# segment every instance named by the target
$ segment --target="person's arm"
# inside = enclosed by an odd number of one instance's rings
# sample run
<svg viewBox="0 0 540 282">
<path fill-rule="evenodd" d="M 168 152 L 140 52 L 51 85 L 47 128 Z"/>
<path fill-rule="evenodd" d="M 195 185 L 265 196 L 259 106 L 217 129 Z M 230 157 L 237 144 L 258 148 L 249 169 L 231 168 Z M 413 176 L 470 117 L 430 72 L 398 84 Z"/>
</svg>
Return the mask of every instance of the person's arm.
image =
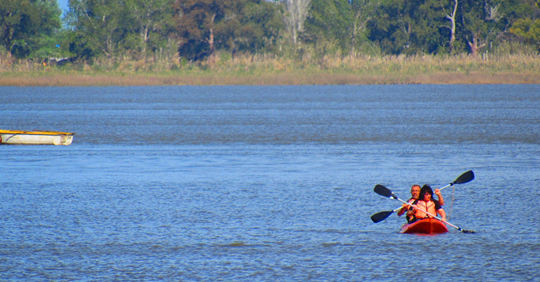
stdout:
<svg viewBox="0 0 540 282">
<path fill-rule="evenodd" d="M 444 200 L 442 195 L 439 189 L 437 187 L 434 192 L 438 197 L 439 204 L 442 206 L 444 205 Z"/>
<path fill-rule="evenodd" d="M 441 217 L 443 221 L 446 221 L 446 215 L 445 211 L 441 208 L 442 209 L 437 210 L 437 212 Z"/>
<path fill-rule="evenodd" d="M 403 204 L 401 209 L 398 211 L 397 215 L 400 216 L 404 214 L 408 209 L 408 205 L 407 204 Z"/>
<path fill-rule="evenodd" d="M 417 211 L 413 208 L 412 208 L 408 210 L 407 213 L 407 217 L 410 218 L 414 216 L 415 216 L 416 212 Z"/>
</svg>

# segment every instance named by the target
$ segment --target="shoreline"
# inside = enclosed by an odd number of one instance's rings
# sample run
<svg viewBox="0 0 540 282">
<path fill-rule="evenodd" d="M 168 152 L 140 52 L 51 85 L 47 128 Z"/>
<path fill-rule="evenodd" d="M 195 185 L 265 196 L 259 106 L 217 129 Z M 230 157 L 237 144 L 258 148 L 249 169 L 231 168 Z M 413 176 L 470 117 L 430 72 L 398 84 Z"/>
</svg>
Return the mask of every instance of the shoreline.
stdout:
<svg viewBox="0 0 540 282">
<path fill-rule="evenodd" d="M 81 62 L 63 66 L 45 65 L 30 61 L 19 61 L 15 64 L 0 64 L 0 86 L 146 86 L 169 85 L 342 85 L 427 84 L 540 84 L 540 55 L 511 55 L 505 56 L 495 55 L 483 57 L 457 56 L 435 56 L 327 57 L 317 60 L 296 60 L 284 58 L 271 58 L 255 55 L 245 55 L 229 59 L 222 59 L 218 55 L 207 60 L 195 63 L 181 63 L 177 60 L 149 61 L 97 61 L 92 64 Z"/>
<path fill-rule="evenodd" d="M 59 73 L 18 73 L 0 74 L 0 86 L 64 86 L 163 86 L 174 85 L 178 86 L 185 85 L 202 86 L 221 85 L 362 85 L 431 84 L 540 84 L 540 73 L 498 73 L 490 74 L 478 72 L 462 73 L 440 73 L 408 75 L 399 73 L 377 74 L 356 74 L 351 72 L 335 73 L 327 71 L 319 72 L 289 72 L 254 74 L 228 74 L 220 72 L 216 73 L 199 73 L 195 74 L 181 73 L 158 73 L 152 74 L 146 73 L 97 73 L 89 74 L 81 73 L 77 74 Z"/>
</svg>

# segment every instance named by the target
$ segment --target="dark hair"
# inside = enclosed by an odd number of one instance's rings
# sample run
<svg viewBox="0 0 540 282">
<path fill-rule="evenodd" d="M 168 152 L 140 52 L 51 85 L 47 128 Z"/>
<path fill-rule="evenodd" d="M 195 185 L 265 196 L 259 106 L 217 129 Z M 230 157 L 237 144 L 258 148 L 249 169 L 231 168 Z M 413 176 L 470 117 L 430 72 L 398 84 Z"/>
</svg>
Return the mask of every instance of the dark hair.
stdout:
<svg viewBox="0 0 540 282">
<path fill-rule="evenodd" d="M 423 200 L 426 193 L 429 193 L 433 200 L 433 193 L 434 195 L 432 188 L 428 185 L 426 184 L 421 188 L 419 198 L 421 200 Z"/>
</svg>

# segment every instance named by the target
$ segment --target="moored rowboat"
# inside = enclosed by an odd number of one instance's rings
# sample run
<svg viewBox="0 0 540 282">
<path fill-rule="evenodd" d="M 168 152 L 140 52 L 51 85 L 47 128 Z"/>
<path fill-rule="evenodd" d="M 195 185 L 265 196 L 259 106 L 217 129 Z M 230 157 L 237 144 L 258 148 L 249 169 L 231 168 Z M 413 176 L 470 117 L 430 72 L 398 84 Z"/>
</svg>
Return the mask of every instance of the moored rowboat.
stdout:
<svg viewBox="0 0 540 282">
<path fill-rule="evenodd" d="M 427 219 L 424 219 L 416 221 L 410 224 L 406 224 L 401 228 L 400 233 L 415 234 L 439 234 L 448 232 L 448 228 L 446 227 L 444 223 L 436 219 L 431 218 Z"/>
<path fill-rule="evenodd" d="M 5 130 L 0 130 L 0 144 L 25 145 L 70 145 L 72 142 L 74 133 L 61 132 L 49 131 L 41 131 L 37 130 L 31 131 Z"/>
</svg>

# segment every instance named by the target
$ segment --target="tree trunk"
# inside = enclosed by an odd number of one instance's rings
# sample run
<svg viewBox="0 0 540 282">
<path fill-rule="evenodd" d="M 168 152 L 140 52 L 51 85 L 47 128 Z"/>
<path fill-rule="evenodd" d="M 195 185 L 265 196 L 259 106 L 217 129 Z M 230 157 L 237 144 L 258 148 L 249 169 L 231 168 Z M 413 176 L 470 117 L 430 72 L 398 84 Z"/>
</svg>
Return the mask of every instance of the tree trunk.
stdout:
<svg viewBox="0 0 540 282">
<path fill-rule="evenodd" d="M 456 14 L 458 6 L 458 0 L 453 1 L 455 2 L 453 10 L 451 15 L 446 15 L 446 19 L 447 17 L 451 22 L 451 27 L 449 28 L 451 33 L 450 38 L 449 44 L 450 48 L 450 53 L 453 53 L 454 49 L 455 36 L 456 26 Z"/>
<path fill-rule="evenodd" d="M 484 44 L 479 45 L 478 40 L 478 36 L 477 34 L 473 34 L 473 39 L 471 43 L 469 40 L 468 45 L 470 46 L 471 50 L 471 54 L 474 58 L 475 57 L 478 55 L 478 50 L 486 45 Z"/>
<path fill-rule="evenodd" d="M 143 29 L 143 34 L 142 38 L 143 40 L 142 53 L 144 60 L 146 60 L 147 54 L 146 55 L 147 51 L 148 31 L 148 24 L 145 24 Z"/>
<path fill-rule="evenodd" d="M 207 42 L 209 46 L 209 51 L 208 56 L 212 55 L 214 52 L 214 46 L 215 42 L 214 37 L 214 32 L 213 25 L 215 20 L 216 14 L 213 14 L 211 18 L 212 27 L 209 28 L 209 37 L 207 41 Z"/>
<path fill-rule="evenodd" d="M 210 51 L 209 50 L 209 55 L 213 54 L 214 50 L 214 35 L 213 28 L 210 28 L 209 31 L 210 33 L 208 43 Z"/>
<path fill-rule="evenodd" d="M 355 20 L 353 23 L 353 28 L 352 41 L 351 56 L 352 56 L 356 57 L 355 50 L 356 41 L 357 25 Z"/>
<path fill-rule="evenodd" d="M 286 10 L 283 16 L 283 20 L 285 24 L 286 29 L 290 32 L 294 45 L 296 45 L 299 32 L 302 32 L 304 29 L 304 21 L 306 20 L 309 10 L 309 6 L 312 0 L 286 0 Z"/>
</svg>

